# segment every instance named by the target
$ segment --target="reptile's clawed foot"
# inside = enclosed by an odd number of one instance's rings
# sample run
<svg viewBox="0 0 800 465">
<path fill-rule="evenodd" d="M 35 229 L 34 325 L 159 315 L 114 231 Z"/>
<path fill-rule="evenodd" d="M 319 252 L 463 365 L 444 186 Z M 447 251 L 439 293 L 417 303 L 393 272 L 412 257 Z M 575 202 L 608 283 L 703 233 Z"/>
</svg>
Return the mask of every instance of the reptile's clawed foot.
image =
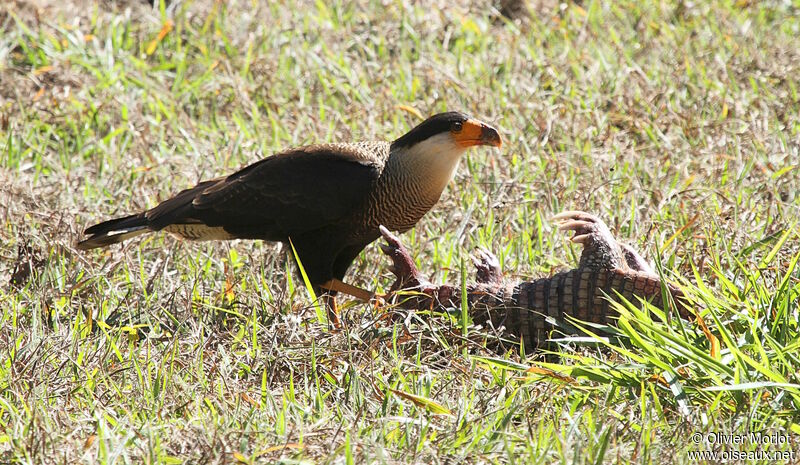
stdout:
<svg viewBox="0 0 800 465">
<path fill-rule="evenodd" d="M 608 241 L 614 241 L 613 235 L 602 220 L 591 214 L 580 211 L 565 211 L 553 217 L 553 219 L 559 226 L 559 230 L 565 231 L 570 230 L 576 232 L 571 239 L 572 242 L 579 243 L 586 245 L 589 241 L 601 239 Z"/>
<path fill-rule="evenodd" d="M 559 230 L 571 230 L 575 232 L 570 241 L 584 245 L 584 251 L 581 258 L 581 263 L 597 268 L 627 268 L 656 275 L 649 263 L 631 247 L 616 240 L 604 222 L 597 217 L 588 213 L 580 211 L 565 211 L 552 218 L 559 226 Z"/>
<path fill-rule="evenodd" d="M 581 266 L 594 269 L 610 269 L 627 268 L 626 260 L 616 240 L 604 222 L 594 215 L 580 211 L 565 211 L 552 218 L 559 226 L 559 230 L 566 231 L 575 231 L 570 241 L 581 244 L 584 248 L 580 261 Z"/>
<path fill-rule="evenodd" d="M 502 282 L 502 274 L 501 274 L 499 262 L 496 256 L 486 249 L 482 248 L 478 248 L 472 256 L 473 262 L 476 268 L 476 282 L 484 284 L 490 284 Z"/>
<path fill-rule="evenodd" d="M 397 278 L 395 282 L 390 289 L 389 294 L 399 290 L 421 290 L 432 285 L 423 277 L 416 267 L 409 253 L 397 237 L 392 234 L 386 227 L 380 225 L 380 232 L 388 244 L 380 244 L 381 251 L 392 259 L 392 265 L 388 268 Z"/>
</svg>

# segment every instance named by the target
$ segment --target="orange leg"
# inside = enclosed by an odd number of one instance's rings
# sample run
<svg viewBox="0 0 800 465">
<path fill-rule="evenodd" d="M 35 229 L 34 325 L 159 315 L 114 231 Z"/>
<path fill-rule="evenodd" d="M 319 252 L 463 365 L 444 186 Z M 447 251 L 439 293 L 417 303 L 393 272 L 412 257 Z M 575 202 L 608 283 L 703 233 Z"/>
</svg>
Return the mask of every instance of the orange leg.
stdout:
<svg viewBox="0 0 800 465">
<path fill-rule="evenodd" d="M 327 310 L 329 322 L 333 325 L 334 328 L 342 328 L 342 323 L 338 314 L 338 307 L 335 296 L 325 293 L 320 298 L 325 302 Z"/>
<path fill-rule="evenodd" d="M 365 302 L 372 303 L 379 308 L 385 306 L 385 296 L 374 293 L 334 278 L 319 286 L 321 289 L 330 291 L 343 293 L 354 297 Z M 327 294 L 325 297 L 329 312 L 329 318 L 333 323 L 336 328 L 341 327 L 341 321 L 338 315 L 338 308 L 334 296 Z"/>
<path fill-rule="evenodd" d="M 321 285 L 322 288 L 343 293 L 357 298 L 363 301 L 368 302 L 375 297 L 375 293 L 360 288 L 343 282 L 343 281 L 334 278 Z"/>
</svg>

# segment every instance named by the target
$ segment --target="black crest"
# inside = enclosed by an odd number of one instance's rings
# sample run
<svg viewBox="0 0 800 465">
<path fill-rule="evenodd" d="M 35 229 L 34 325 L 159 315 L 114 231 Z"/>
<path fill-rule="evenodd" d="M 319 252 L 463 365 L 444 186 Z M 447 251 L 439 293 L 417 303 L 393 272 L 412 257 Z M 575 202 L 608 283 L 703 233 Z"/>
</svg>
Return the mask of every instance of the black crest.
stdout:
<svg viewBox="0 0 800 465">
<path fill-rule="evenodd" d="M 415 144 L 438 134 L 450 131 L 453 124 L 457 122 L 463 123 L 470 118 L 461 112 L 447 112 L 431 116 L 404 135 L 397 139 L 392 144 L 393 147 L 409 147 Z"/>
</svg>

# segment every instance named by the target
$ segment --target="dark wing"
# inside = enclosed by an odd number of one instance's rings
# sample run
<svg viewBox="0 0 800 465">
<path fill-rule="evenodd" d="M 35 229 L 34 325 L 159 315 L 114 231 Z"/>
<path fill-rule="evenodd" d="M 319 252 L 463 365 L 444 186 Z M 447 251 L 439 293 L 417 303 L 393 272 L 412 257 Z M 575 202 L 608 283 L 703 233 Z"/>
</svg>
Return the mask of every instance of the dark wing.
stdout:
<svg viewBox="0 0 800 465">
<path fill-rule="evenodd" d="M 364 157 L 362 152 L 355 153 L 341 146 L 317 146 L 286 152 L 266 158 L 222 179 L 202 183 L 179 194 L 147 212 L 147 217 L 153 229 L 160 229 L 172 224 L 200 223 L 212 227 L 220 227 L 237 237 L 282 240 L 289 236 L 322 228 L 352 213 L 368 198 L 383 168 L 383 158 Z"/>
</svg>

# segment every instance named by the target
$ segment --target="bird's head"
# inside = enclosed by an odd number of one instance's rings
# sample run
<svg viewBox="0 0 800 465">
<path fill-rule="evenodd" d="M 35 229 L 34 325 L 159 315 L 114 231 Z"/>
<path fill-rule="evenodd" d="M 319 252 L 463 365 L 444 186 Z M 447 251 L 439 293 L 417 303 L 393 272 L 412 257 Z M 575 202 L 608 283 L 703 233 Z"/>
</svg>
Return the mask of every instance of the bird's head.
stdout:
<svg viewBox="0 0 800 465">
<path fill-rule="evenodd" d="M 447 112 L 432 116 L 392 143 L 393 149 L 402 148 L 414 151 L 423 151 L 430 154 L 447 154 L 460 155 L 469 147 L 483 145 L 498 147 L 502 146 L 502 141 L 497 130 L 489 125 L 460 112 Z"/>
<path fill-rule="evenodd" d="M 497 130 L 487 124 L 459 112 L 448 112 L 432 116 L 392 143 L 391 150 L 394 162 L 403 165 L 406 173 L 422 187 L 427 198 L 437 201 L 446 185 L 453 178 L 462 155 L 469 147 L 483 145 L 500 147 L 502 142 Z"/>
</svg>

